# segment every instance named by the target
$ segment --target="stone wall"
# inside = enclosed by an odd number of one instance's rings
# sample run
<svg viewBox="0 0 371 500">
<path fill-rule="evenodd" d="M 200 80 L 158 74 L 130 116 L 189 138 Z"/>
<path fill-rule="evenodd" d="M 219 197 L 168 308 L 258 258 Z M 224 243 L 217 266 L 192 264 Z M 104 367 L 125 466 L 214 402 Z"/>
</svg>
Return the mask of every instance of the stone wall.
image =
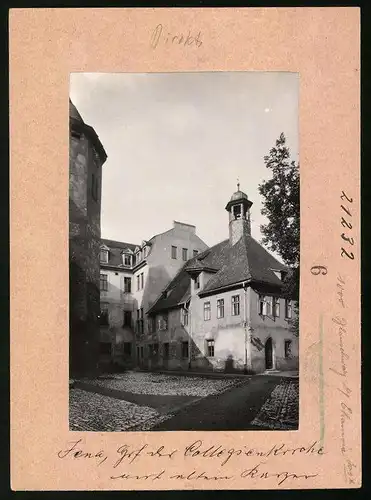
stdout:
<svg viewBox="0 0 371 500">
<path fill-rule="evenodd" d="M 100 274 L 99 252 L 100 248 L 100 222 L 102 166 L 106 159 L 98 156 L 90 137 L 80 131 L 84 124 L 79 123 L 78 132 L 74 130 L 73 120 L 70 124 L 69 199 L 69 250 L 70 272 L 70 377 L 97 374 L 99 367 L 99 325 L 100 303 L 99 278 Z"/>
</svg>

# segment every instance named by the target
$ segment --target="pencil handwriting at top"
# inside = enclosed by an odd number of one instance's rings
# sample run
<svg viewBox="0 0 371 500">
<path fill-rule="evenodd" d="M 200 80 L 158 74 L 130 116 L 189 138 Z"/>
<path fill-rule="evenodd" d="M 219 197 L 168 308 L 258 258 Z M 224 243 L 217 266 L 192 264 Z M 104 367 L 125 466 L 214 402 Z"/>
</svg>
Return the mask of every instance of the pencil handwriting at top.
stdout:
<svg viewBox="0 0 371 500">
<path fill-rule="evenodd" d="M 201 31 L 193 35 L 189 29 L 186 34 L 182 32 L 174 34 L 169 32 L 162 24 L 158 24 L 153 31 L 151 35 L 150 42 L 151 47 L 154 49 L 161 44 L 167 45 L 192 46 L 198 48 L 202 46 Z"/>
</svg>

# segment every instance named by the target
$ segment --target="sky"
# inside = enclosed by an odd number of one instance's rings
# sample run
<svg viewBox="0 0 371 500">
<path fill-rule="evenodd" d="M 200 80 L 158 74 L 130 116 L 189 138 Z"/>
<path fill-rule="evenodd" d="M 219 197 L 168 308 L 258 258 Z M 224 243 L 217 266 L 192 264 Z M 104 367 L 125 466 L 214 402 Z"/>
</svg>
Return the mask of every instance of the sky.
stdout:
<svg viewBox="0 0 371 500">
<path fill-rule="evenodd" d="M 263 161 L 282 131 L 285 135 L 292 159 L 298 161 L 298 102 L 299 80 L 298 74 L 285 72 L 195 72 L 191 73 L 151 73 L 145 74 L 123 73 L 72 73 L 70 81 L 70 96 L 85 122 L 95 129 L 107 153 L 107 160 L 102 169 L 102 209 L 101 230 L 103 238 L 139 244 L 155 235 L 171 228 L 174 220 L 195 225 L 197 234 L 207 245 L 212 246 L 228 237 L 228 214 L 225 209 L 239 179 L 241 189 L 253 203 L 251 210 L 252 236 L 261 242 L 260 225 L 267 222 L 261 214 L 262 200 L 258 192 L 258 185 L 272 176 Z"/>
</svg>

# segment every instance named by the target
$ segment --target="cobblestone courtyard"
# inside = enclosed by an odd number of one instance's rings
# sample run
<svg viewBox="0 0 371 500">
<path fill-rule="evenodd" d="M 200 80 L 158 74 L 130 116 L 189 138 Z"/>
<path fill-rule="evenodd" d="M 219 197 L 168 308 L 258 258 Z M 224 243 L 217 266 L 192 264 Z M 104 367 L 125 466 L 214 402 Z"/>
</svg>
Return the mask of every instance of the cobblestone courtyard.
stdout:
<svg viewBox="0 0 371 500">
<path fill-rule="evenodd" d="M 78 380 L 70 391 L 70 403 L 69 414 L 71 430 L 110 432 L 114 431 L 153 430 L 229 429 L 272 429 L 289 430 L 298 428 L 298 379 L 271 377 L 238 377 L 218 378 L 135 372 L 128 372 L 124 374 L 111 375 L 92 380 Z"/>
</svg>

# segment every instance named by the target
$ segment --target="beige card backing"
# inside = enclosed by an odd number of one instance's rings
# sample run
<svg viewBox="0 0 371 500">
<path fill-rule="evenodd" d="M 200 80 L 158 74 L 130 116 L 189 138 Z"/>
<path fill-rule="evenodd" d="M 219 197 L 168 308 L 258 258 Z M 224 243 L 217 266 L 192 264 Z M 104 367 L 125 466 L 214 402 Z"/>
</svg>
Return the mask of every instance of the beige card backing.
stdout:
<svg viewBox="0 0 371 500">
<path fill-rule="evenodd" d="M 357 488 L 361 485 L 360 374 L 360 24 L 358 8 L 246 9 L 27 9 L 10 11 L 10 137 L 11 159 L 11 483 L 14 490 L 235 489 Z M 68 101 L 70 72 L 252 71 L 297 71 L 300 76 L 301 262 L 300 333 L 300 426 L 298 431 L 77 433 L 68 431 L 68 415 Z M 190 31 L 200 33 L 201 45 L 158 44 L 154 49 L 150 40 L 158 23 L 175 35 Z M 185 448 L 198 439 L 203 440 L 203 450 L 221 445 L 231 457 L 224 466 L 219 456 L 185 456 Z M 125 444 L 135 451 L 147 443 L 149 450 L 175 451 L 170 457 L 142 453 L 131 464 L 127 456 L 117 468 L 118 449 Z M 63 456 L 63 451 L 79 438 L 82 454 Z M 288 452 L 277 455 L 266 453 L 275 445 Z M 250 472 L 257 464 L 259 473 Z M 325 266 L 326 272 L 313 266 Z M 122 474 L 121 480 L 110 478 Z"/>
</svg>

